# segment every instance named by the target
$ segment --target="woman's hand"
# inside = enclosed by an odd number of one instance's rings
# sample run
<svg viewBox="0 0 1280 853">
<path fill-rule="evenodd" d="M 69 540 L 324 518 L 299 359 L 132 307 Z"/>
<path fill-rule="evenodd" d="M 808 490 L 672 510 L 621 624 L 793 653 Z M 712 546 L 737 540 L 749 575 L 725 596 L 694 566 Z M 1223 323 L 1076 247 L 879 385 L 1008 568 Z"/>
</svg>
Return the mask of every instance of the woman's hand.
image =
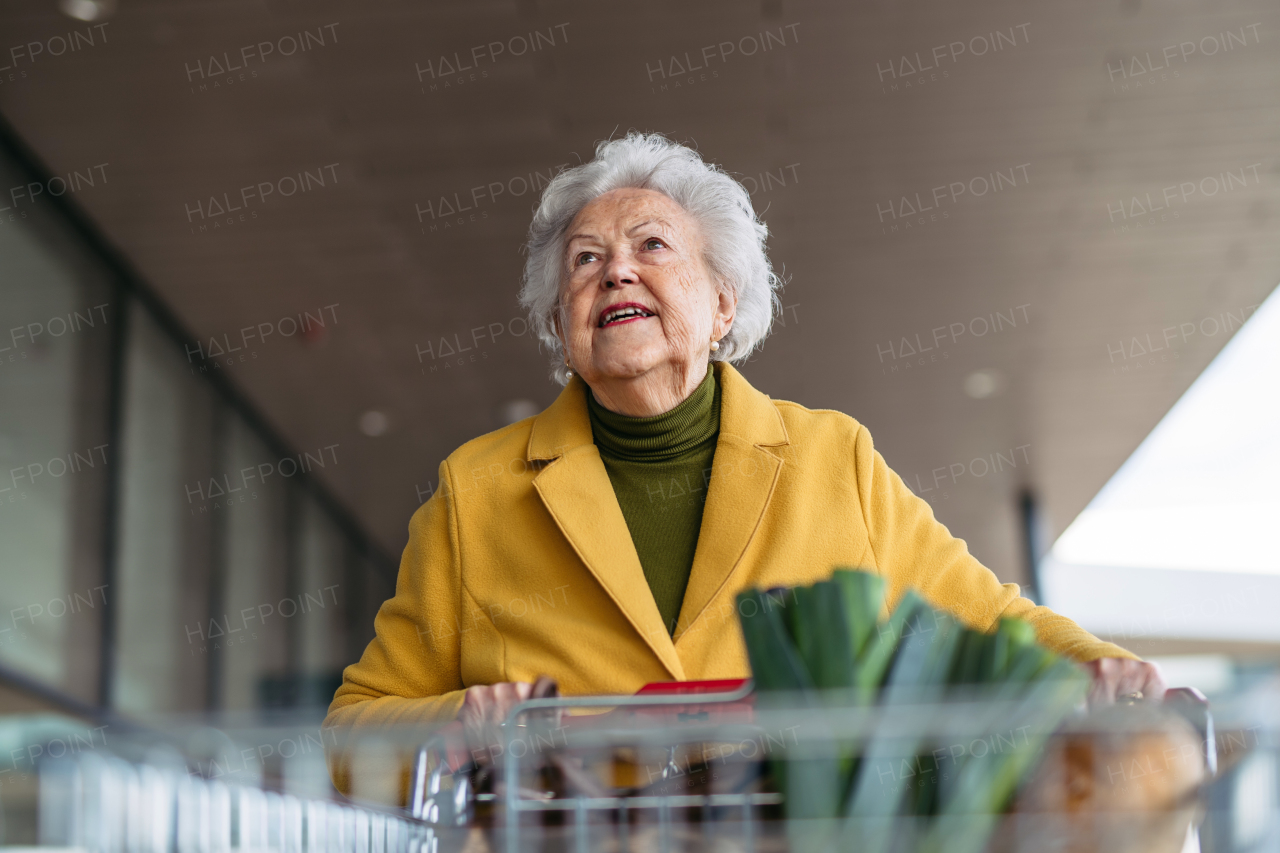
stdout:
<svg viewBox="0 0 1280 853">
<path fill-rule="evenodd" d="M 1110 704 L 1125 697 L 1140 693 L 1142 699 L 1160 701 L 1166 690 L 1166 685 L 1158 666 L 1153 663 L 1125 658 L 1101 658 L 1083 665 L 1092 678 L 1088 699 L 1090 705 Z"/>
<path fill-rule="evenodd" d="M 506 718 L 516 705 L 530 698 L 533 684 L 525 682 L 506 682 L 490 685 L 476 685 L 467 689 L 457 718 L 463 722 L 468 743 L 480 747 L 484 745 L 499 742 L 496 732 L 497 728 Z"/>
</svg>

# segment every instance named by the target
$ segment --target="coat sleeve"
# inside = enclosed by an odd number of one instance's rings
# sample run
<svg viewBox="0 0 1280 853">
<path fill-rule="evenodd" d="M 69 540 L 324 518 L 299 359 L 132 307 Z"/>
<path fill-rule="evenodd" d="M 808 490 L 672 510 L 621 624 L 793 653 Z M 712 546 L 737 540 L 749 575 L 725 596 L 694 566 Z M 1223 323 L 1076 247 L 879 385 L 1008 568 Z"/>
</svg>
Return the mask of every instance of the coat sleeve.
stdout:
<svg viewBox="0 0 1280 853">
<path fill-rule="evenodd" d="M 1106 657 L 1137 657 L 1118 646 L 1098 639 L 1070 620 L 1021 596 L 1018 584 L 1001 584 L 997 577 L 968 552 L 966 542 L 953 536 L 934 516 L 929 503 L 913 493 L 874 448 L 867 428 L 859 426 L 855 446 L 858 491 L 875 565 L 886 580 L 890 604 L 897 601 L 907 588 L 914 588 L 935 607 L 953 614 L 971 627 L 990 632 L 1001 617 L 1019 617 L 1033 624 L 1040 642 L 1056 652 L 1080 662 Z"/>
<path fill-rule="evenodd" d="M 453 720 L 461 707 L 465 691 L 460 666 L 463 609 L 455 502 L 447 461 L 439 467 L 439 488 L 411 519 L 409 539 L 401 560 L 394 597 L 383 603 L 375 618 L 375 635 L 358 662 L 347 667 L 324 722 L 329 766 L 335 786 L 344 793 L 351 793 L 351 748 L 354 730 L 379 730 L 397 745 L 404 734 Z"/>
</svg>

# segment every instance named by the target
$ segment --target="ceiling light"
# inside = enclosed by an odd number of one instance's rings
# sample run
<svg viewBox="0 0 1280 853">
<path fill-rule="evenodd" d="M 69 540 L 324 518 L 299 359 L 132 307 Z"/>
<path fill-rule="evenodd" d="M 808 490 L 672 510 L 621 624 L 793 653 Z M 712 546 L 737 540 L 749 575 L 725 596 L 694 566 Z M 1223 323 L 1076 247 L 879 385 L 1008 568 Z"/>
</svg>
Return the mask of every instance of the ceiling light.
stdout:
<svg viewBox="0 0 1280 853">
<path fill-rule="evenodd" d="M 360 431 L 367 436 L 376 437 L 386 434 L 389 424 L 388 418 L 382 411 L 370 410 L 365 412 L 360 416 L 359 423 Z"/>
<path fill-rule="evenodd" d="M 114 13 L 116 5 L 115 0 L 59 0 L 59 9 L 65 14 L 78 20 L 90 22 L 101 20 L 109 17 Z"/>
<path fill-rule="evenodd" d="M 964 390 L 967 395 L 975 399 L 985 399 L 995 396 L 1003 389 L 1004 381 L 1003 376 L 999 371 L 992 369 L 984 369 L 969 374 L 964 381 Z"/>
</svg>

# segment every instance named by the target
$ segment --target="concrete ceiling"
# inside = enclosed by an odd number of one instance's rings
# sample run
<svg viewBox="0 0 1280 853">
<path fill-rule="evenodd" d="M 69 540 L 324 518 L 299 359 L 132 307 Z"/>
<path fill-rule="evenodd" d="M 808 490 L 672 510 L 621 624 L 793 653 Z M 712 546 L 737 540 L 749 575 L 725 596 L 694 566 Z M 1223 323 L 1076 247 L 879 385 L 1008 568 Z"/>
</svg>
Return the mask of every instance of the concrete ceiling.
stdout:
<svg viewBox="0 0 1280 853">
<path fill-rule="evenodd" d="M 743 370 L 767 394 L 849 413 L 867 424 L 890 465 L 934 503 L 937 515 L 1004 579 L 1021 579 L 1015 495 L 1025 485 L 1040 495 L 1052 537 L 1074 518 L 1222 346 L 1227 336 L 1203 321 L 1261 303 L 1279 278 L 1280 7 L 1269 0 L 1021 2 L 741 2 L 610 4 L 591 2 L 132 2 L 124 0 L 103 27 L 66 18 L 51 0 L 9 0 L 0 14 L 0 111 L 56 174 L 105 165 L 106 180 L 74 197 L 194 332 L 206 339 L 332 306 L 323 336 L 255 340 L 227 373 L 299 449 L 339 444 L 339 463 L 319 473 L 389 551 L 403 547 L 408 519 L 450 449 L 502 424 L 514 400 L 546 405 L 558 392 L 516 306 L 522 239 L 535 198 L 527 183 L 589 156 L 596 141 L 631 128 L 664 131 L 746 179 L 772 230 L 771 257 L 788 279 L 778 331 Z M 390 429 L 378 438 L 362 435 L 357 421 L 369 409 L 386 413 Z M 56 56 L 57 37 L 75 31 L 96 37 Z M 454 338 L 473 347 L 461 364 L 438 355 Z M 213 220 L 208 207 L 224 195 L 245 209 Z M 312 174 L 308 190 L 283 197 L 300 171 Z M 280 190 L 243 200 L 241 188 L 262 183 Z M 475 209 L 442 217 L 454 195 Z M 1165 350 L 1138 357 L 1149 336 Z M 299 33 L 309 49 L 284 56 Z"/>
</svg>

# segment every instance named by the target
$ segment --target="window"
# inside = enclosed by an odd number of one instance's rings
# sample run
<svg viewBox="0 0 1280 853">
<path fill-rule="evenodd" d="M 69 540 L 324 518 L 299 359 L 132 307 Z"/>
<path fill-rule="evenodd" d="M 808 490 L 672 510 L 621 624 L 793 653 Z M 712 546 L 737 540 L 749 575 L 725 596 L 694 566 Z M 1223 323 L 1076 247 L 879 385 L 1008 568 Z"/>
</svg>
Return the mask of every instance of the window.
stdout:
<svg viewBox="0 0 1280 853">
<path fill-rule="evenodd" d="M 96 702 L 102 614 L 114 592 L 103 587 L 99 568 L 102 545 L 100 524 L 110 450 L 105 418 L 107 366 L 115 311 L 110 289 L 88 269 L 64 235 L 37 209 L 16 222 L 8 214 L 0 223 L 0 605 L 0 664 L 64 691 L 82 701 Z M 0 162 L 0 179 L 19 182 Z"/>
<path fill-rule="evenodd" d="M 1256 309 L 1222 351 L 1056 543 L 1044 568 L 1050 606 L 1078 619 L 1089 629 L 1123 638 L 1148 636 L 1253 641 L 1280 641 L 1280 622 L 1274 615 L 1274 602 L 1280 601 L 1280 552 L 1274 540 L 1280 517 L 1280 345 L 1280 294 L 1279 290 Z"/>
<path fill-rule="evenodd" d="M 135 712 L 169 712 L 202 709 L 206 704 L 209 655 L 223 648 L 225 629 L 209 610 L 215 509 L 221 499 L 221 472 L 214 471 L 213 414 L 215 402 L 208 386 L 185 370 L 179 349 L 143 310 L 135 305 L 129 318 L 130 334 L 125 373 L 125 414 L 122 439 L 121 536 L 117 575 L 119 591 L 113 705 L 120 710 Z"/>
<path fill-rule="evenodd" d="M 92 227 L 63 199 L 42 202 L 0 214 L 0 677 L 35 682 L 80 711 L 84 702 L 142 716 L 212 710 L 254 711 L 270 706 L 327 707 L 344 666 L 353 661 L 369 638 L 374 610 L 394 590 L 394 564 L 381 554 L 310 472 L 336 461 L 337 446 L 299 455 L 269 429 L 229 383 L 191 363 L 194 345 L 157 299 L 97 243 Z M 0 136 L 0 186 L 17 186 L 42 177 Z"/>
</svg>

